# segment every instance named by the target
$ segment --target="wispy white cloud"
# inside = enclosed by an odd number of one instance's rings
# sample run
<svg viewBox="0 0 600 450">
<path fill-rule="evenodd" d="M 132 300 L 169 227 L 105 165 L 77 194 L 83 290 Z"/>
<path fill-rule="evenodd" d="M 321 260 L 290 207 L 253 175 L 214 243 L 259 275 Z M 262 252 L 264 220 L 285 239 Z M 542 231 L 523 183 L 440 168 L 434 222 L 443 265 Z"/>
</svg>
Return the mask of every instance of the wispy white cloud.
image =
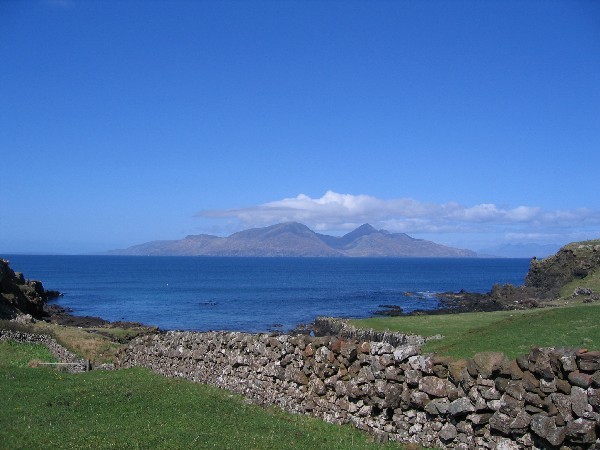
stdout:
<svg viewBox="0 0 600 450">
<path fill-rule="evenodd" d="M 575 232 L 584 228 L 596 227 L 600 235 L 600 212 L 584 208 L 568 210 L 545 210 L 541 207 L 521 205 L 513 207 L 500 206 L 490 203 L 467 206 L 454 202 L 438 204 L 421 202 L 412 198 L 382 199 L 367 195 L 342 194 L 329 191 L 319 198 L 312 198 L 304 194 L 243 208 L 203 211 L 196 215 L 200 217 L 237 219 L 245 227 L 262 226 L 288 221 L 302 222 L 316 230 L 332 232 L 348 230 L 367 222 L 378 228 L 383 228 L 393 232 L 401 232 L 417 234 L 500 233 L 505 237 L 527 236 L 534 237 L 564 235 L 565 231 Z"/>
</svg>

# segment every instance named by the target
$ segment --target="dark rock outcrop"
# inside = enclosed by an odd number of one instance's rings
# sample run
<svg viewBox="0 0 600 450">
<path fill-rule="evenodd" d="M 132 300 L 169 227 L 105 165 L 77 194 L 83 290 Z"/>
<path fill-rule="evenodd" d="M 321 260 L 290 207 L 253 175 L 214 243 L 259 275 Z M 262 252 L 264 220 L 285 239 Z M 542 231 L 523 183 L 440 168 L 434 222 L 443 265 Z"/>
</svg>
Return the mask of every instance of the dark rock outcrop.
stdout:
<svg viewBox="0 0 600 450">
<path fill-rule="evenodd" d="M 578 242 L 569 244 L 562 248 L 554 255 L 541 260 L 534 258 L 531 261 L 529 271 L 525 281 L 525 287 L 534 290 L 540 296 L 545 298 L 556 297 L 563 286 L 568 283 L 576 279 L 582 279 L 591 273 L 600 269 L 600 240 Z"/>
<path fill-rule="evenodd" d="M 40 318 L 45 315 L 44 306 L 48 300 L 60 295 L 57 291 L 46 291 L 40 281 L 25 279 L 22 273 L 13 271 L 10 267 L 9 261 L 0 258 L 0 318 L 13 318 L 20 314 L 29 314 L 36 318 Z"/>
</svg>

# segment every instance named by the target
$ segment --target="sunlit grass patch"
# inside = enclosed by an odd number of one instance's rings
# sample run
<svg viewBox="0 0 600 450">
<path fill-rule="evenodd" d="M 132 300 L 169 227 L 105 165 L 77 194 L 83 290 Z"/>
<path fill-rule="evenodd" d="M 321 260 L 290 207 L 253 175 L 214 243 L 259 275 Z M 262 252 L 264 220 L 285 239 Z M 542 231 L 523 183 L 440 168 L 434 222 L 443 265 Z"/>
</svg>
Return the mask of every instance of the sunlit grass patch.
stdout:
<svg viewBox="0 0 600 450">
<path fill-rule="evenodd" d="M 430 341 L 423 348 L 423 352 L 433 352 L 461 358 L 470 357 L 479 352 L 486 351 L 502 351 L 512 357 L 527 353 L 533 346 L 567 346 L 600 349 L 600 304 L 588 304 L 554 308 L 492 312 L 421 316 L 411 316 L 388 318 L 376 318 L 351 321 L 355 326 L 380 330 L 387 330 L 431 336 L 439 334 L 444 335 L 443 339 Z"/>
<path fill-rule="evenodd" d="M 0 448 L 21 449 L 60 448 L 166 448 L 265 449 L 364 449 L 403 448 L 399 444 L 391 443 L 384 446 L 373 443 L 368 435 L 350 426 L 336 426 L 308 416 L 287 414 L 276 408 L 265 409 L 247 403 L 242 397 L 210 386 L 162 377 L 145 369 L 137 368 L 111 372 L 95 371 L 78 374 L 69 374 L 54 370 L 26 368 L 9 362 L 0 366 L 0 391 L 3 395 L 3 403 L 0 409 Z M 26 361 L 31 355 L 29 347 L 9 344 L 0 346 L 0 361 Z"/>
</svg>

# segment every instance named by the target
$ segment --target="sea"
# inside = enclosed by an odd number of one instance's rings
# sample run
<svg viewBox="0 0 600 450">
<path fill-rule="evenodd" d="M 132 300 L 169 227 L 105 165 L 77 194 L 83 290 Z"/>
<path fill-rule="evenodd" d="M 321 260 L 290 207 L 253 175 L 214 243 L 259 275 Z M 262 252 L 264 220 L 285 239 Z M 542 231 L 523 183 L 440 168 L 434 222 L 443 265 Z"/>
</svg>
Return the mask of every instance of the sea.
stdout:
<svg viewBox="0 0 600 450">
<path fill-rule="evenodd" d="M 529 259 L 457 258 L 260 258 L 204 257 L 77 256 L 0 255 L 9 260 L 14 271 L 23 272 L 26 278 L 42 281 L 45 288 L 59 291 L 64 294 L 53 302 L 72 311 L 74 315 L 99 317 L 111 321 L 133 321 L 157 326 L 165 330 L 192 330 L 199 331 L 220 330 L 254 332 L 288 331 L 301 324 L 311 323 L 317 316 L 331 316 L 347 318 L 363 318 L 372 316 L 386 306 L 400 306 L 404 312 L 440 307 L 436 293 L 452 291 L 488 292 L 495 283 L 522 285 L 529 266 Z"/>
</svg>

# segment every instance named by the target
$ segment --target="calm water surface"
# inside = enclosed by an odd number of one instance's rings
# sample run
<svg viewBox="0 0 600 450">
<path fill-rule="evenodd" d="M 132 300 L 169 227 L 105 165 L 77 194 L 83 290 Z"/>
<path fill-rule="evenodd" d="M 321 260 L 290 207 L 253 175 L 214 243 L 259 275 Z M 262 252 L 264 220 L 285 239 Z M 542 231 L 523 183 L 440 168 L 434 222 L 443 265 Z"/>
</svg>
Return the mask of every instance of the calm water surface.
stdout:
<svg viewBox="0 0 600 450">
<path fill-rule="evenodd" d="M 76 256 L 5 255 L 14 270 L 23 272 L 27 278 L 42 280 L 46 288 L 65 293 L 56 303 L 72 309 L 74 314 L 98 316 L 111 321 L 120 320 L 137 321 L 158 326 L 163 329 L 206 330 L 230 330 L 260 332 L 276 329 L 286 331 L 301 323 L 308 323 L 320 315 L 343 317 L 369 317 L 382 305 L 399 305 L 406 311 L 438 308 L 438 301 L 432 294 L 440 292 L 466 290 L 476 292 L 488 292 L 494 283 L 523 284 L 529 265 L 529 259 L 451 259 L 407 258 L 403 259 L 353 258 L 227 258 L 179 257 Z M 405 292 L 421 293 L 417 296 L 406 297 Z"/>
</svg>

